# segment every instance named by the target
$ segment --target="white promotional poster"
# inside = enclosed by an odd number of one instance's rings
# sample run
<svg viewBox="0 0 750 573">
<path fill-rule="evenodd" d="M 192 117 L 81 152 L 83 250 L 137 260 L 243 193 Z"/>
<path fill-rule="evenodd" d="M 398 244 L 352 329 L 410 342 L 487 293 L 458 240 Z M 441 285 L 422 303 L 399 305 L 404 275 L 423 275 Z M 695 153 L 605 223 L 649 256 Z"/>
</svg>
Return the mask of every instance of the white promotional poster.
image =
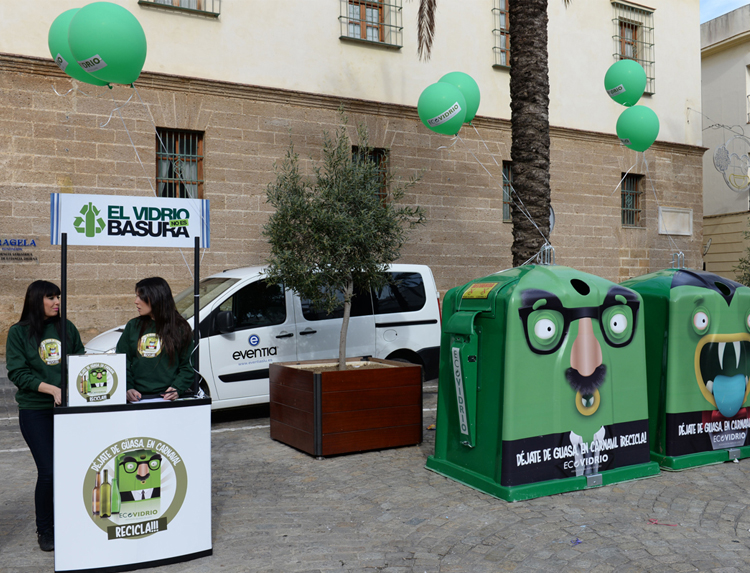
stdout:
<svg viewBox="0 0 750 573">
<path fill-rule="evenodd" d="M 164 560 L 180 561 L 180 557 L 189 558 L 211 554 L 211 487 L 210 404 L 205 401 L 179 401 L 165 406 L 147 408 L 135 406 L 101 409 L 92 408 L 76 412 L 56 412 L 54 418 L 55 571 L 74 571 L 151 564 Z"/>
<path fill-rule="evenodd" d="M 68 406 L 126 405 L 126 354 L 89 354 L 87 355 L 69 355 L 68 360 Z"/>
<path fill-rule="evenodd" d="M 209 204 L 208 200 L 110 195 L 65 194 L 53 193 L 51 197 L 51 214 L 50 223 L 51 245 L 60 244 L 62 233 L 67 233 L 67 245 L 110 246 L 133 246 L 189 248 L 194 247 L 196 236 L 200 237 L 200 248 L 210 248 L 210 231 Z"/>
</svg>

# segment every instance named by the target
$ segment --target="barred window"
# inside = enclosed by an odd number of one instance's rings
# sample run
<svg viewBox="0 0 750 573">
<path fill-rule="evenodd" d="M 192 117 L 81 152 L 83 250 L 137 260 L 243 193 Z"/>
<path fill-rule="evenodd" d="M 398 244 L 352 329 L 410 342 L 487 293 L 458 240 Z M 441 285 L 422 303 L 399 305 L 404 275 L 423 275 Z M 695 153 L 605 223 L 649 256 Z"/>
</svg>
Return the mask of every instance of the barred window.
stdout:
<svg viewBox="0 0 750 573">
<path fill-rule="evenodd" d="M 203 198 L 203 133 L 191 131 L 157 128 L 156 146 L 157 190 L 158 197 L 189 198 Z"/>
<path fill-rule="evenodd" d="M 613 36 L 614 50 L 613 55 L 615 60 L 626 59 L 632 59 L 638 62 L 644 68 L 647 78 L 645 93 L 651 94 L 655 93 L 655 86 L 654 25 L 653 10 L 633 3 L 613 0 Z"/>
<path fill-rule="evenodd" d="M 384 202 L 387 197 L 387 181 L 388 159 L 388 150 L 381 148 L 373 148 L 365 149 L 358 146 L 352 146 L 352 157 L 354 161 L 358 161 L 363 154 L 378 167 L 378 176 L 380 180 L 379 191 L 378 193 Z"/>
<path fill-rule="evenodd" d="M 508 222 L 512 220 L 511 214 L 512 196 L 512 187 L 513 177 L 512 162 L 508 161 L 503 161 L 502 165 L 503 173 L 503 222 Z"/>
<path fill-rule="evenodd" d="M 621 185 L 621 218 L 622 226 L 627 227 L 643 227 L 642 206 L 642 175 L 628 174 L 622 174 L 623 179 Z"/>
<path fill-rule="evenodd" d="M 380 44 L 391 47 L 400 48 L 402 44 L 402 0 L 340 0 L 341 11 L 339 18 L 341 39 L 356 40 Z"/>
<path fill-rule="evenodd" d="M 493 9 L 492 9 L 494 25 L 493 31 L 494 43 L 493 51 L 494 57 L 494 62 L 493 67 L 509 67 L 510 63 L 510 37 L 508 11 L 508 6 L 509 0 L 493 0 Z"/>
<path fill-rule="evenodd" d="M 138 5 L 165 7 L 170 9 L 179 10 L 187 12 L 195 12 L 203 14 L 207 16 L 218 17 L 221 11 L 221 0 L 138 0 Z"/>
</svg>

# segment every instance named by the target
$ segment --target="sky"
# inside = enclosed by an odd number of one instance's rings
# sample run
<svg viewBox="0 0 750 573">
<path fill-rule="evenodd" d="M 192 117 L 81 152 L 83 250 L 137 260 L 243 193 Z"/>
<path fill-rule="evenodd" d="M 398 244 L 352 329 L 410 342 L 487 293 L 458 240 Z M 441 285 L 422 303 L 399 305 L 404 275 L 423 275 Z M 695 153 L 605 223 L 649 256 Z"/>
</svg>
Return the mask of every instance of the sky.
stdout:
<svg viewBox="0 0 750 573">
<path fill-rule="evenodd" d="M 750 3 L 748 0 L 700 0 L 700 24 L 706 22 Z"/>
</svg>

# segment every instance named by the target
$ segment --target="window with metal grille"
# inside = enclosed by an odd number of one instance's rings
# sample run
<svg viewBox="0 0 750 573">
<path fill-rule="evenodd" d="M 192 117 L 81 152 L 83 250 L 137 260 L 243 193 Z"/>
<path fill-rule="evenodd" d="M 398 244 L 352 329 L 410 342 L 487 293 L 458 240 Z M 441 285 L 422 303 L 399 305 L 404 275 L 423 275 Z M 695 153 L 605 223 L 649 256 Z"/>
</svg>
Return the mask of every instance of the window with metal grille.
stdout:
<svg viewBox="0 0 750 573">
<path fill-rule="evenodd" d="M 503 173 L 503 222 L 508 222 L 512 220 L 511 214 L 512 196 L 512 185 L 513 177 L 512 162 L 508 161 L 503 161 L 502 165 Z"/>
<path fill-rule="evenodd" d="M 138 0 L 138 5 L 164 7 L 180 11 L 195 12 L 209 16 L 218 18 L 221 11 L 221 0 Z"/>
<path fill-rule="evenodd" d="M 203 133 L 190 131 L 157 128 L 156 146 L 157 190 L 158 197 L 189 198 L 203 198 Z"/>
<path fill-rule="evenodd" d="M 341 11 L 339 18 L 341 39 L 369 42 L 396 48 L 400 48 L 402 44 L 402 0 L 340 0 Z"/>
<path fill-rule="evenodd" d="M 378 177 L 380 178 L 379 193 L 382 200 L 385 201 L 387 194 L 387 180 L 388 158 L 388 150 L 381 148 L 376 148 L 362 149 L 357 146 L 352 146 L 352 157 L 354 161 L 359 161 L 360 157 L 365 153 L 367 158 L 377 165 L 378 169 Z"/>
<path fill-rule="evenodd" d="M 640 5 L 621 1 L 612 1 L 613 13 L 613 30 L 614 56 L 615 60 L 626 59 L 632 59 L 638 62 L 644 68 L 647 78 L 645 93 L 651 94 L 655 93 L 654 25 L 653 10 Z"/>
<path fill-rule="evenodd" d="M 508 13 L 508 6 L 509 0 L 493 0 L 493 9 L 492 9 L 494 25 L 493 31 L 494 43 L 493 51 L 494 57 L 494 62 L 493 67 L 509 67 L 510 63 L 510 37 Z"/>
<path fill-rule="evenodd" d="M 642 208 L 642 175 L 626 174 L 622 174 L 623 179 L 621 185 L 621 218 L 622 226 L 629 227 L 639 227 L 643 226 Z"/>
</svg>

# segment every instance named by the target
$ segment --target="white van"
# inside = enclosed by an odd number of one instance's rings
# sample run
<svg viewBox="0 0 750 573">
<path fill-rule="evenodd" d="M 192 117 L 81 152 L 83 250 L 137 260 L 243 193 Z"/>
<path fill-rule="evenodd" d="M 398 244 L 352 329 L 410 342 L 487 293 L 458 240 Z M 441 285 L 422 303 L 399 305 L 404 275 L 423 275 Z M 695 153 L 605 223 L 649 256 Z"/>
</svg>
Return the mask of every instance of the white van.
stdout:
<svg viewBox="0 0 750 573">
<path fill-rule="evenodd" d="M 290 291 L 264 280 L 263 267 L 248 267 L 221 272 L 200 281 L 200 351 L 199 368 L 203 381 L 200 386 L 212 399 L 214 409 L 269 402 L 269 365 L 273 362 L 337 358 L 343 306 L 329 315 L 319 311 Z M 379 290 L 355 293 L 347 337 L 347 357 L 367 356 L 405 361 L 422 365 L 426 380 L 437 377 L 441 326 L 437 290 L 431 270 L 427 266 L 398 264 L 389 266 L 390 282 Z M 100 334 L 85 345 L 87 353 L 113 352 L 124 326 Z M 178 310 L 192 324 L 194 311 L 192 286 L 175 297 Z"/>
</svg>

